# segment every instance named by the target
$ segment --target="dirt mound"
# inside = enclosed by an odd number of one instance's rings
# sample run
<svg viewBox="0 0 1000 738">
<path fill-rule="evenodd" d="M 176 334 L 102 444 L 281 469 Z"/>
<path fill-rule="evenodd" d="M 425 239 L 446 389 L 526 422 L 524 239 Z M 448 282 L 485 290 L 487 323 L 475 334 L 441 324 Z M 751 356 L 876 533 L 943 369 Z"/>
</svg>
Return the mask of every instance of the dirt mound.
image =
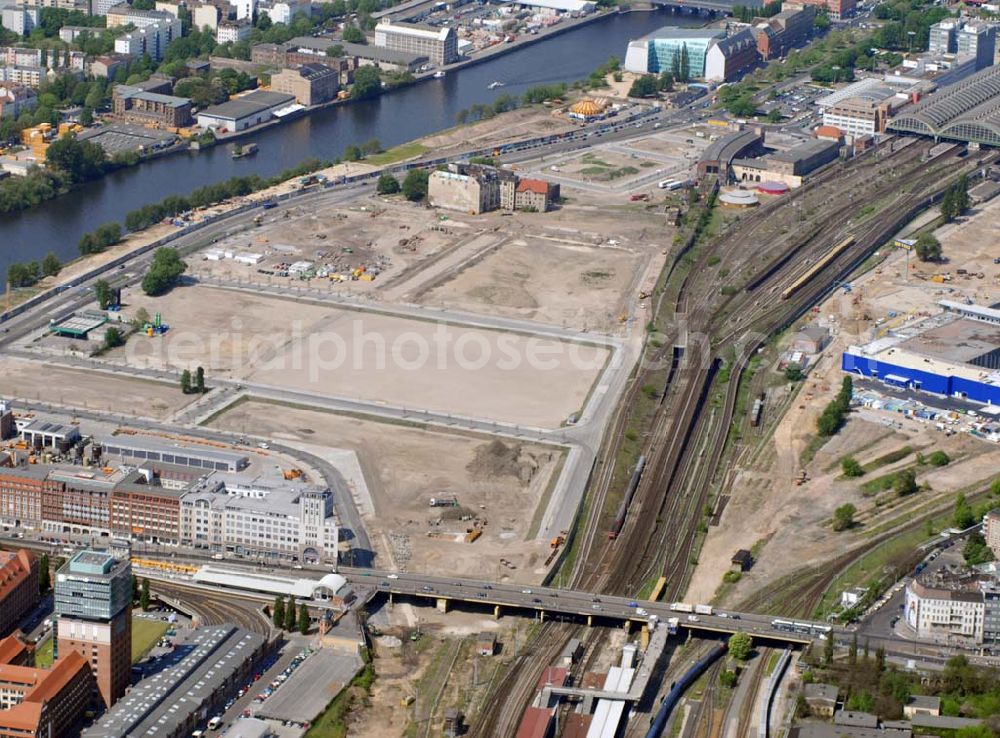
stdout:
<svg viewBox="0 0 1000 738">
<path fill-rule="evenodd" d="M 551 459 L 551 453 L 533 454 L 525 451 L 522 446 L 514 444 L 508 446 L 499 438 L 489 443 L 478 446 L 475 450 L 473 459 L 466 467 L 475 479 L 484 480 L 500 477 L 515 477 L 523 487 L 528 485 L 539 468 Z"/>
</svg>

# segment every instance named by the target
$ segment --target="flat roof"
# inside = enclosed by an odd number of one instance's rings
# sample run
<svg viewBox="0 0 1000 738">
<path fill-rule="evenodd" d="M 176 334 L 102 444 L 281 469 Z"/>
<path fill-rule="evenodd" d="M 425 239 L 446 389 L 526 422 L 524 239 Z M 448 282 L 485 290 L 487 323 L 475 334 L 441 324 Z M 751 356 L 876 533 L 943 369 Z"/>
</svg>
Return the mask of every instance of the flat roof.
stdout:
<svg viewBox="0 0 1000 738">
<path fill-rule="evenodd" d="M 63 334 L 77 336 L 86 336 L 89 332 L 98 328 L 107 322 L 108 318 L 105 314 L 92 311 L 82 311 L 50 325 L 51 331 Z"/>
<path fill-rule="evenodd" d="M 292 578 L 290 577 L 224 569 L 209 565 L 203 565 L 192 577 L 193 581 L 206 584 L 217 584 L 239 589 L 268 592 L 277 595 L 291 595 L 300 599 L 313 599 L 316 588 L 322 587 L 329 590 L 335 595 L 345 587 L 347 581 L 340 575 L 331 572 L 318 579 Z"/>
<path fill-rule="evenodd" d="M 216 106 L 212 106 L 200 112 L 198 116 L 203 115 L 212 117 L 238 120 L 272 108 L 276 108 L 294 101 L 294 95 L 257 90 L 249 94 Z"/>
<path fill-rule="evenodd" d="M 975 359 L 1000 347 L 1000 326 L 969 318 L 958 318 L 912 336 L 899 344 L 899 348 L 918 354 L 946 361 L 963 364 L 969 364 Z"/>
<path fill-rule="evenodd" d="M 807 158 L 832 149 L 839 149 L 839 142 L 823 139 L 813 139 L 797 145 L 785 151 L 779 151 L 769 155 L 770 159 L 777 161 L 792 162 L 801 161 Z"/>
<path fill-rule="evenodd" d="M 638 41 L 644 41 L 660 39 L 664 40 L 673 39 L 695 39 L 725 37 L 726 31 L 722 29 L 696 28 L 695 29 L 668 25 L 660 28 L 635 40 Z"/>
<path fill-rule="evenodd" d="M 106 449 L 111 447 L 128 452 L 150 452 L 175 456 L 183 456 L 221 462 L 238 466 L 249 463 L 248 457 L 244 454 L 187 443 L 171 442 L 145 436 L 120 434 L 118 435 L 94 435 L 94 441 Z M 120 455 L 132 456 L 132 453 L 125 453 Z"/>
</svg>

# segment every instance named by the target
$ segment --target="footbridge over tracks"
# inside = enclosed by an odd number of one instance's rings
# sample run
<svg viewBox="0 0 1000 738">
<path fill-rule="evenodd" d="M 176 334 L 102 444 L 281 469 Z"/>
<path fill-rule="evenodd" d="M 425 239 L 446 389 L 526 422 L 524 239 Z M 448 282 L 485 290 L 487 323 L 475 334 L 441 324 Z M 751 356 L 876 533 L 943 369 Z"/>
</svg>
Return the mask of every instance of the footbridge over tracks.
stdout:
<svg viewBox="0 0 1000 738">
<path fill-rule="evenodd" d="M 493 582 L 459 577 L 447 577 L 356 568 L 339 568 L 338 573 L 350 583 L 361 600 L 369 601 L 380 596 L 391 598 L 402 597 L 433 601 L 442 612 L 456 606 L 492 609 L 495 617 L 500 617 L 504 611 L 533 613 L 541 619 L 572 618 L 592 624 L 613 623 L 647 625 L 653 616 L 658 622 L 667 623 L 675 617 L 677 630 L 695 631 L 698 635 L 748 633 L 756 639 L 787 644 L 805 644 L 828 637 L 841 638 L 850 634 L 848 630 L 816 621 L 780 619 L 767 615 L 717 610 L 709 606 L 654 602 L 559 588 Z"/>
</svg>

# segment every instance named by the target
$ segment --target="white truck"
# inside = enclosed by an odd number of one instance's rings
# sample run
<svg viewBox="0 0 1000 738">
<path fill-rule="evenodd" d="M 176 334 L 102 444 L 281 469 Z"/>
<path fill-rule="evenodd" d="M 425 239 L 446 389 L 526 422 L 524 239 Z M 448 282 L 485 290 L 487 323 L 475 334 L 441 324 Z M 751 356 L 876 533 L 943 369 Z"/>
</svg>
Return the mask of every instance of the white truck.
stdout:
<svg viewBox="0 0 1000 738">
<path fill-rule="evenodd" d="M 713 615 L 713 607 L 709 605 L 698 604 L 694 606 L 694 612 L 703 615 Z"/>
<path fill-rule="evenodd" d="M 694 606 L 690 604 L 682 602 L 676 602 L 672 603 L 670 608 L 672 611 L 679 612 L 690 613 L 695 611 Z"/>
</svg>

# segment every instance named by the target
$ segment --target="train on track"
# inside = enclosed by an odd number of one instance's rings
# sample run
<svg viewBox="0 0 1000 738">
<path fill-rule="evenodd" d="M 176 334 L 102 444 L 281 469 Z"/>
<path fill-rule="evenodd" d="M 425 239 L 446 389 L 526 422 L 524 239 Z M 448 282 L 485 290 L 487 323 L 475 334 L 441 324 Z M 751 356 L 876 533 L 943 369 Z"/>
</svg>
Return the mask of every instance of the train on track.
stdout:
<svg viewBox="0 0 1000 738">
<path fill-rule="evenodd" d="M 693 682 L 726 651 L 726 645 L 718 644 L 706 655 L 699 660 L 672 685 L 670 690 L 661 703 L 645 738 L 660 738 L 665 730 L 668 719 L 684 693 Z"/>
<path fill-rule="evenodd" d="M 831 626 L 817 624 L 776 619 L 771 622 L 771 626 L 776 630 L 814 636 L 824 640 L 828 637 L 832 630 Z"/>
<path fill-rule="evenodd" d="M 852 235 L 846 237 L 838 243 L 803 274 L 781 293 L 781 299 L 787 300 L 810 281 L 855 242 L 855 237 Z"/>
<path fill-rule="evenodd" d="M 620 533 L 624 524 L 628 511 L 629 507 L 634 496 L 646 464 L 646 456 L 642 454 L 639 458 L 631 478 L 611 529 L 608 534 L 610 540 L 615 540 Z"/>
</svg>

